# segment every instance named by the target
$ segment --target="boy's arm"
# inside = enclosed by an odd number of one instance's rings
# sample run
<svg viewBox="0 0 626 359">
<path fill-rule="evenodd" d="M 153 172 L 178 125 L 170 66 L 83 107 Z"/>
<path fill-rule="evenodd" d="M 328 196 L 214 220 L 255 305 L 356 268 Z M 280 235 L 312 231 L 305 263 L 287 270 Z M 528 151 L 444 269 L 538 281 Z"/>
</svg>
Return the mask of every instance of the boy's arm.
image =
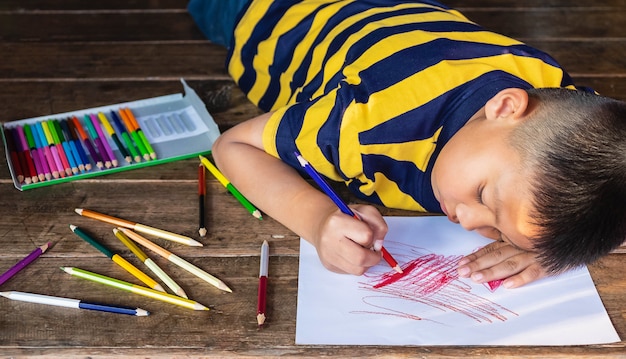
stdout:
<svg viewBox="0 0 626 359">
<path fill-rule="evenodd" d="M 485 283 L 495 280 L 504 279 L 502 285 L 507 288 L 517 288 L 546 276 L 546 272 L 536 260 L 536 254 L 532 252 L 522 250 L 502 241 L 496 241 L 465 257 L 459 263 L 458 272 L 461 277 L 468 277 L 479 283 Z"/>
<path fill-rule="evenodd" d="M 213 145 L 212 154 L 218 167 L 239 191 L 264 212 L 284 225 L 314 245 L 323 264 L 332 271 L 360 275 L 380 261 L 380 253 L 369 250 L 376 240 L 382 240 L 386 233 L 387 227 L 381 215 L 373 206 L 356 206 L 352 207 L 364 218 L 362 222 L 340 212 L 330 198 L 310 185 L 296 170 L 264 151 L 262 137 L 264 127 L 272 113 L 268 113 L 240 124 L 223 133 Z"/>
</svg>

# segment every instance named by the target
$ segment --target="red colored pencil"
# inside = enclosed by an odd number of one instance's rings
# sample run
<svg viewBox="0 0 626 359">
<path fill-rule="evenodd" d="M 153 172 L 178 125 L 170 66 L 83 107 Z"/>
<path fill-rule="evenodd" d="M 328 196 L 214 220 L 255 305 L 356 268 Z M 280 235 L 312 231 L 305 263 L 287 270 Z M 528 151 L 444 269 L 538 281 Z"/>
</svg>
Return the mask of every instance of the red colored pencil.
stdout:
<svg viewBox="0 0 626 359">
<path fill-rule="evenodd" d="M 262 245 L 261 249 L 260 264 L 259 282 L 258 291 L 257 314 L 257 322 L 259 327 L 264 325 L 266 318 L 266 301 L 267 281 L 268 273 L 269 251 L 269 246 L 267 240 L 265 240 Z"/>
<path fill-rule="evenodd" d="M 21 163 L 19 159 L 17 150 L 15 145 L 14 138 L 11 132 L 8 128 L 4 127 L 3 129 L 6 143 L 10 154 L 12 166 L 15 173 L 16 178 L 19 183 L 23 183 L 25 178 L 24 173 L 22 169 Z"/>
</svg>

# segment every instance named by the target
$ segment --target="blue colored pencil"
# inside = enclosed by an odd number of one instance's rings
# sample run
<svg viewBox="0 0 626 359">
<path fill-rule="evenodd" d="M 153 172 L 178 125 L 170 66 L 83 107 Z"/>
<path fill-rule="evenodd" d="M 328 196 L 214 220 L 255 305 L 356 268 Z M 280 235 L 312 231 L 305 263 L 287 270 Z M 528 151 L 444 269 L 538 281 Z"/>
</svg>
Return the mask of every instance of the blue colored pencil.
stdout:
<svg viewBox="0 0 626 359">
<path fill-rule="evenodd" d="M 7 292 L 0 292 L 0 296 L 13 300 L 48 305 L 79 309 L 85 309 L 112 313 L 139 316 L 148 316 L 150 313 L 144 309 L 109 305 L 96 303 L 75 299 L 30 293 L 14 291 L 9 291 Z"/>
<path fill-rule="evenodd" d="M 333 190 L 325 180 L 321 176 L 298 152 L 294 152 L 300 164 L 309 175 L 318 185 L 331 199 L 343 213 L 351 216 L 361 221 L 361 218 L 353 212 Z M 387 252 L 385 248 L 381 248 L 381 251 L 385 260 L 393 269 L 399 273 L 403 272 L 401 268 L 392 256 Z"/>
</svg>

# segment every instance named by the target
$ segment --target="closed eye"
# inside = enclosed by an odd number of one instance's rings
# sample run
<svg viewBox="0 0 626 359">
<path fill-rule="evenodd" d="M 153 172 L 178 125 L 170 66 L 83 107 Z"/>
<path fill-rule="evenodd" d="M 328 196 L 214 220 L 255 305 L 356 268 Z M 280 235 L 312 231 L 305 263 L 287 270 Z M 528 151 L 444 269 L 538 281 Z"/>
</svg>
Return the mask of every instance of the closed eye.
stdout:
<svg viewBox="0 0 626 359">
<path fill-rule="evenodd" d="M 483 187 L 482 185 L 478 187 L 477 193 L 476 195 L 476 199 L 479 204 L 484 204 L 482 196 L 483 196 L 484 185 Z"/>
</svg>

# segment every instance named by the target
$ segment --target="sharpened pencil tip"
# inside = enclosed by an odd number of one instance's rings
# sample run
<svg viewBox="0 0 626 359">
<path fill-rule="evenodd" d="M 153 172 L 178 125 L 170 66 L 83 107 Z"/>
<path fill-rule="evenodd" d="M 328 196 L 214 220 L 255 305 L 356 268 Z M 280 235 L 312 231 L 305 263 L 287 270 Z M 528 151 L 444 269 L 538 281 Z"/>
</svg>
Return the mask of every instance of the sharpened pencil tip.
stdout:
<svg viewBox="0 0 626 359">
<path fill-rule="evenodd" d="M 207 233 L 207 232 L 206 228 L 201 228 L 200 227 L 199 232 L 200 237 L 205 237 Z"/>
<path fill-rule="evenodd" d="M 137 308 L 136 311 L 136 316 L 146 316 L 151 315 L 149 314 L 151 313 L 146 310 L 139 308 Z"/>
<path fill-rule="evenodd" d="M 203 247 L 203 244 L 193 239 L 189 239 L 188 244 L 188 245 L 192 246 Z"/>
<path fill-rule="evenodd" d="M 227 285 L 220 281 L 221 282 L 219 282 L 217 287 L 222 290 L 226 291 L 230 293 L 232 293 L 232 291 Z"/>
<path fill-rule="evenodd" d="M 401 274 L 403 273 L 403 271 L 399 265 L 396 265 L 393 269 L 397 272 Z"/>
<path fill-rule="evenodd" d="M 266 317 L 264 313 L 261 313 L 257 315 L 257 319 L 258 327 L 261 328 L 265 325 L 264 324 Z"/>
<path fill-rule="evenodd" d="M 186 293 L 185 292 L 182 288 L 178 288 L 178 290 L 176 292 L 177 295 L 184 298 L 189 299 Z"/>
</svg>

